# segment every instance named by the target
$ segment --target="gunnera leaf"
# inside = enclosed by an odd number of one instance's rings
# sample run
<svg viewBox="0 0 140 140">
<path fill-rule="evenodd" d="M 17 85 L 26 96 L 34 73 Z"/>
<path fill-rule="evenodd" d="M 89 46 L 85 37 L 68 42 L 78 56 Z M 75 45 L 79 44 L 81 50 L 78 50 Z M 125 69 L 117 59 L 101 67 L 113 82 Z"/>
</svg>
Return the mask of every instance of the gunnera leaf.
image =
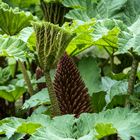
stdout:
<svg viewBox="0 0 140 140">
<path fill-rule="evenodd" d="M 63 25 L 63 24 L 66 20 L 66 18 L 64 17 L 67 12 L 68 14 L 69 8 L 66 7 L 61 4 L 62 2 L 62 0 L 41 0 L 41 6 L 44 16 L 45 20 L 54 24 L 59 24 L 60 26 Z"/>
<path fill-rule="evenodd" d="M 48 121 L 46 121 L 46 127 L 37 129 L 35 133 L 31 135 L 30 140 L 97 140 L 102 139 L 106 136 L 110 135 L 115 134 L 122 140 L 129 140 L 133 137 L 135 140 L 139 140 L 140 139 L 140 135 L 139 131 L 140 127 L 140 120 L 139 113 L 133 112 L 130 110 L 126 108 L 113 108 L 115 109 L 103 111 L 97 114 L 95 113 L 91 114 L 87 113 L 81 114 L 79 118 L 75 118 L 71 115 L 65 115 L 57 117 L 54 118 L 49 121 L 49 124 L 47 123 Z"/>
<path fill-rule="evenodd" d="M 86 89 L 85 85 L 80 76 L 80 74 L 73 61 L 66 53 L 65 54 L 60 60 L 58 64 L 54 82 L 54 86 L 56 95 L 58 99 L 61 112 L 61 114 L 75 114 L 76 117 L 80 115 L 81 113 L 85 112 L 89 112 L 91 111 L 90 106 L 90 102 L 87 87 Z"/>
<path fill-rule="evenodd" d="M 56 64 L 63 54 L 67 46 L 74 36 L 70 33 L 66 31 L 57 25 L 51 24 L 53 23 L 45 22 L 34 22 L 33 25 L 34 25 L 34 29 L 36 34 L 37 41 L 36 50 L 37 48 L 37 53 L 39 61 L 41 67 L 44 71 L 46 70 L 48 71 Z"/>
<path fill-rule="evenodd" d="M 30 21 L 34 19 L 33 15 L 29 12 L 20 11 L 18 8 L 13 9 L 6 4 L 4 3 L 0 3 L 1 4 L 0 7 L 0 27 L 4 33 L 8 34 L 9 35 L 15 35 L 19 33 L 22 29 L 28 26 L 30 26 Z"/>
</svg>

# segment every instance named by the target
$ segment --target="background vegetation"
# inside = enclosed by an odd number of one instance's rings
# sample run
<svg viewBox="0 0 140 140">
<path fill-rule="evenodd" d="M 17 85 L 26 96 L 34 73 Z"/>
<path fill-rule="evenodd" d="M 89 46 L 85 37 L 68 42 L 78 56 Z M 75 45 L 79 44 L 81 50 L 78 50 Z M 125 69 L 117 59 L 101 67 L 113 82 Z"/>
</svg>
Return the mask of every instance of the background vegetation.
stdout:
<svg viewBox="0 0 140 140">
<path fill-rule="evenodd" d="M 140 140 L 140 71 L 139 67 L 140 53 L 140 0 L 48 0 L 0 0 L 0 120 L 0 140 L 7 140 L 75 140 Z"/>
</svg>

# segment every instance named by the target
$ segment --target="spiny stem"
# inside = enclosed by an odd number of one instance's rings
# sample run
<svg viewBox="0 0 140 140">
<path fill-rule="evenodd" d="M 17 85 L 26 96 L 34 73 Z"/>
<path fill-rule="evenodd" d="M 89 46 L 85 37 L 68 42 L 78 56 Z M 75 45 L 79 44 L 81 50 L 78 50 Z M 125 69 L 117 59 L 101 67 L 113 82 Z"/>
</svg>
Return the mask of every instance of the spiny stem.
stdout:
<svg viewBox="0 0 140 140">
<path fill-rule="evenodd" d="M 50 72 L 47 70 L 45 70 L 45 76 L 48 89 L 48 91 L 51 103 L 51 113 L 52 117 L 56 116 L 61 115 L 61 114 L 58 102 L 54 89 L 54 87 L 50 76 Z"/>
<path fill-rule="evenodd" d="M 24 64 L 19 60 L 18 61 L 19 65 L 23 74 L 23 76 L 28 88 L 28 91 L 31 97 L 33 94 L 33 89 L 29 76 L 27 72 Z"/>
<path fill-rule="evenodd" d="M 138 66 L 138 61 L 133 55 L 133 59 L 131 68 L 130 75 L 128 81 L 128 92 L 127 90 L 128 94 L 128 95 L 132 95 L 133 94 L 136 77 L 136 74 Z M 129 101 L 130 100 L 126 99 L 126 106 L 129 106 Z"/>
</svg>

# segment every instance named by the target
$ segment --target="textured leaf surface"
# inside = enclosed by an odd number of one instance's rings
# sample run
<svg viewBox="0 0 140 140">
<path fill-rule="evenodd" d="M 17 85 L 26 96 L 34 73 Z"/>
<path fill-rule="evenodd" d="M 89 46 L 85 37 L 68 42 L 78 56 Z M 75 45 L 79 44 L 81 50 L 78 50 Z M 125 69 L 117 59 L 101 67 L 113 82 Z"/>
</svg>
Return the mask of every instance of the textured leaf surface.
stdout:
<svg viewBox="0 0 140 140">
<path fill-rule="evenodd" d="M 10 71 L 9 67 L 1 68 L 0 66 L 0 83 L 1 85 L 5 83 L 6 83 L 6 80 L 7 82 L 10 76 Z"/>
<path fill-rule="evenodd" d="M 126 24 L 129 26 L 130 26 L 139 18 L 140 12 L 140 4 L 139 6 L 140 0 L 132 0 L 134 1 L 130 0 L 127 0 L 126 5 L 125 3 L 124 7 L 126 6 L 127 8 L 123 8 L 123 9 L 120 14 L 119 14 L 117 18 L 121 20 Z"/>
<path fill-rule="evenodd" d="M 73 38 L 74 36 L 73 34 L 63 29 L 57 25 L 55 25 L 49 22 L 34 22 L 34 29 L 36 34 L 37 42 L 36 48 L 38 55 L 39 61 L 42 68 L 42 69 L 49 70 L 56 64 L 63 54 L 67 46 Z"/>
<path fill-rule="evenodd" d="M 16 8 L 14 9 L 11 8 L 7 5 L 6 7 L 4 3 L 4 7 L 3 4 L 1 4 L 0 9 L 0 27 L 4 33 L 5 33 L 9 35 L 15 35 L 19 33 L 22 29 L 28 26 L 30 26 L 30 21 L 33 20 L 33 17 L 31 13 L 30 12 L 18 11 L 20 10 Z"/>
<path fill-rule="evenodd" d="M 70 27 L 68 23 L 67 22 L 64 26 L 64 28 L 67 30 L 77 35 L 76 36 L 72 41 L 71 41 L 66 50 L 68 54 L 73 55 L 75 55 L 88 48 L 92 46 L 93 42 L 93 38 L 92 33 L 94 29 L 94 28 L 91 27 L 95 24 L 95 20 L 93 18 L 92 20 L 85 22 L 78 20 L 73 21 L 72 25 Z"/>
<path fill-rule="evenodd" d="M 124 38 L 124 34 L 129 34 L 129 30 L 128 30 L 126 25 L 124 25 L 121 21 L 113 19 L 114 20 L 110 19 L 98 20 L 96 21 L 93 19 L 87 22 L 79 21 L 75 21 L 70 27 L 66 26 L 64 27 L 68 30 L 69 30 L 77 35 L 70 43 L 67 48 L 66 50 L 68 53 L 69 54 L 74 55 L 78 54 L 86 49 L 90 48 L 91 46 L 92 48 L 99 47 L 97 48 L 101 47 L 111 54 L 117 50 L 118 48 L 119 43 L 121 42 L 122 44 L 127 42 L 130 37 L 130 34 L 128 37 Z"/>
<path fill-rule="evenodd" d="M 100 70 L 95 59 L 92 57 L 87 57 L 89 58 L 85 58 L 81 59 L 78 65 L 78 66 L 80 73 L 81 76 L 84 81 L 86 86 L 87 86 L 89 93 L 91 96 L 94 92 L 98 92 L 102 90 L 101 83 L 101 79 Z"/>
<path fill-rule="evenodd" d="M 19 39 L 17 39 L 13 37 L 6 37 L 6 38 L 3 36 L 4 37 L 0 36 L 0 56 L 12 57 L 13 58 L 17 60 L 21 59 L 19 60 L 24 61 L 28 53 L 28 49 L 26 45 L 26 43 Z"/>
<path fill-rule="evenodd" d="M 13 102 L 17 100 L 18 98 L 19 100 L 19 97 L 27 90 L 23 87 L 22 87 L 15 85 L 10 84 L 6 86 L 0 86 L 0 97 L 3 98 L 8 101 Z"/>
<path fill-rule="evenodd" d="M 113 80 L 108 77 L 103 77 L 102 80 L 102 86 L 105 92 L 107 93 L 105 99 L 106 97 L 106 102 L 107 104 L 110 103 L 115 96 L 117 95 L 121 96 L 119 95 L 125 95 L 127 94 L 128 82 L 124 80 L 125 81 L 121 81 Z"/>
<path fill-rule="evenodd" d="M 119 13 L 120 15 L 120 10 L 124 5 L 127 1 L 128 0 L 100 0 L 97 4 L 97 0 L 81 0 L 83 1 L 79 0 L 64 0 L 63 4 L 68 7 L 70 7 L 75 8 L 69 12 L 66 16 L 67 18 L 83 20 L 84 21 L 86 21 L 92 18 L 96 18 L 95 17 L 100 19 L 103 18 L 109 18 L 117 16 Z"/>
<path fill-rule="evenodd" d="M 140 43 L 139 39 L 140 41 L 140 35 L 139 33 L 140 29 L 139 31 L 140 18 L 138 18 L 132 25 L 128 27 L 129 30 L 125 32 L 122 32 L 122 35 L 120 35 L 119 40 L 119 47 L 117 52 L 115 53 L 117 54 L 121 54 L 130 52 L 134 52 L 135 54 L 140 55 Z"/>
<path fill-rule="evenodd" d="M 14 136 L 14 132 L 15 133 L 17 128 L 22 124 L 23 121 L 24 123 L 24 120 L 22 119 L 11 117 L 12 118 L 7 118 L 3 120 L 0 121 L 0 133 L 5 134 L 6 134 L 7 138 L 10 138 L 13 134 Z"/>
<path fill-rule="evenodd" d="M 49 104 L 50 102 L 48 92 L 49 91 L 45 88 L 46 89 L 42 89 L 42 90 L 31 97 L 29 98 L 31 99 L 26 100 L 23 106 L 23 109 L 31 108 L 39 105 L 45 104 Z"/>
<path fill-rule="evenodd" d="M 10 4 L 14 5 L 15 6 L 21 7 L 22 8 L 26 8 L 34 4 L 39 5 L 40 1 L 38 0 L 29 0 L 31 1 L 27 0 L 23 0 L 25 1 L 19 0 L 14 1 L 16 0 L 9 0 Z"/>
<path fill-rule="evenodd" d="M 63 3 L 65 6 L 73 8 L 66 16 L 67 18 L 83 20 L 84 21 L 90 20 L 92 18 L 102 19 L 105 18 L 113 18 L 121 20 L 126 24 L 129 25 L 133 24 L 139 17 L 140 13 L 140 6 L 139 4 L 140 0 L 105 0 L 101 0 L 97 3 L 96 4 L 96 0 L 75 0 L 64 0 Z M 125 8 L 126 7 L 128 8 Z"/>
<path fill-rule="evenodd" d="M 118 131 L 114 128 L 113 128 L 112 124 L 108 124 L 100 123 L 96 125 L 95 128 L 98 134 L 98 135 L 95 136 L 99 139 L 105 137 L 103 136 L 108 136 L 114 134 L 118 133 L 116 132 Z"/>
<path fill-rule="evenodd" d="M 140 138 L 139 131 L 140 124 L 139 119 L 139 113 L 134 113 L 130 111 L 127 109 L 120 108 L 116 108 L 116 109 L 109 110 L 102 112 L 98 114 L 83 114 L 79 117 L 81 118 L 75 119 L 73 116 L 67 115 L 54 118 L 48 126 L 37 130 L 37 132 L 32 135 L 30 139 L 31 140 L 46 140 L 44 139 L 51 140 L 57 139 L 60 140 L 98 140 L 98 139 L 108 135 L 118 133 L 119 137 L 123 140 L 129 140 L 131 136 L 135 138 L 137 140 Z M 62 121 L 64 122 L 66 123 L 62 123 Z"/>
<path fill-rule="evenodd" d="M 67 115 L 56 117 L 52 119 L 48 118 L 48 116 L 42 115 L 36 115 L 29 117 L 26 121 L 21 119 L 15 118 L 8 118 L 0 121 L 0 130 L 1 134 L 7 133 L 6 134 L 8 138 L 9 138 L 14 135 L 15 132 L 28 133 L 32 134 L 31 135 L 30 140 L 55 140 L 53 139 L 62 140 L 99 140 L 99 139 L 112 134 L 116 134 L 117 133 L 119 137 L 123 140 L 127 140 L 131 138 L 132 137 L 136 139 L 134 140 L 139 140 L 140 138 L 139 132 L 140 126 L 140 120 L 139 116 L 140 114 L 138 113 L 133 112 L 126 108 L 116 108 L 114 109 L 101 112 L 99 114 L 93 113 L 95 114 L 86 114 L 88 113 L 82 114 L 79 118 L 75 118 L 75 117 L 71 115 Z M 39 127 L 38 123 L 39 124 L 43 126 L 42 128 L 37 128 Z"/>
<path fill-rule="evenodd" d="M 36 130 L 37 129 L 41 127 L 41 125 L 37 123 L 28 122 L 24 123 L 26 122 L 22 123 L 22 125 L 21 125 L 17 128 L 17 132 L 20 133 L 33 134 Z"/>
</svg>

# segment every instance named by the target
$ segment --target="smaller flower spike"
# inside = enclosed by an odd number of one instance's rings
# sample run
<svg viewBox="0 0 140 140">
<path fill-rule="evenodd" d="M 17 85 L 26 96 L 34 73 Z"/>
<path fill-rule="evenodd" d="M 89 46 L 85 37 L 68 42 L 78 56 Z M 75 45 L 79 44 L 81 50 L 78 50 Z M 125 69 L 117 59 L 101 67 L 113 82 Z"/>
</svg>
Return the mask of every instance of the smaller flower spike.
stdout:
<svg viewBox="0 0 140 140">
<path fill-rule="evenodd" d="M 58 64 L 54 82 L 54 87 L 56 95 L 57 96 L 60 108 L 61 114 L 75 114 L 75 117 L 77 117 L 82 113 L 91 111 L 90 106 L 90 101 L 87 88 L 86 89 L 85 85 L 80 76 L 80 74 L 72 59 L 66 54 L 60 59 L 60 61 Z"/>
<path fill-rule="evenodd" d="M 43 77 L 44 75 L 44 74 L 43 70 L 39 67 L 37 67 L 36 70 L 36 80 L 37 80 Z M 42 89 L 47 87 L 47 86 L 46 82 L 41 82 L 43 83 L 37 83 L 37 87 L 40 92 Z"/>
</svg>

